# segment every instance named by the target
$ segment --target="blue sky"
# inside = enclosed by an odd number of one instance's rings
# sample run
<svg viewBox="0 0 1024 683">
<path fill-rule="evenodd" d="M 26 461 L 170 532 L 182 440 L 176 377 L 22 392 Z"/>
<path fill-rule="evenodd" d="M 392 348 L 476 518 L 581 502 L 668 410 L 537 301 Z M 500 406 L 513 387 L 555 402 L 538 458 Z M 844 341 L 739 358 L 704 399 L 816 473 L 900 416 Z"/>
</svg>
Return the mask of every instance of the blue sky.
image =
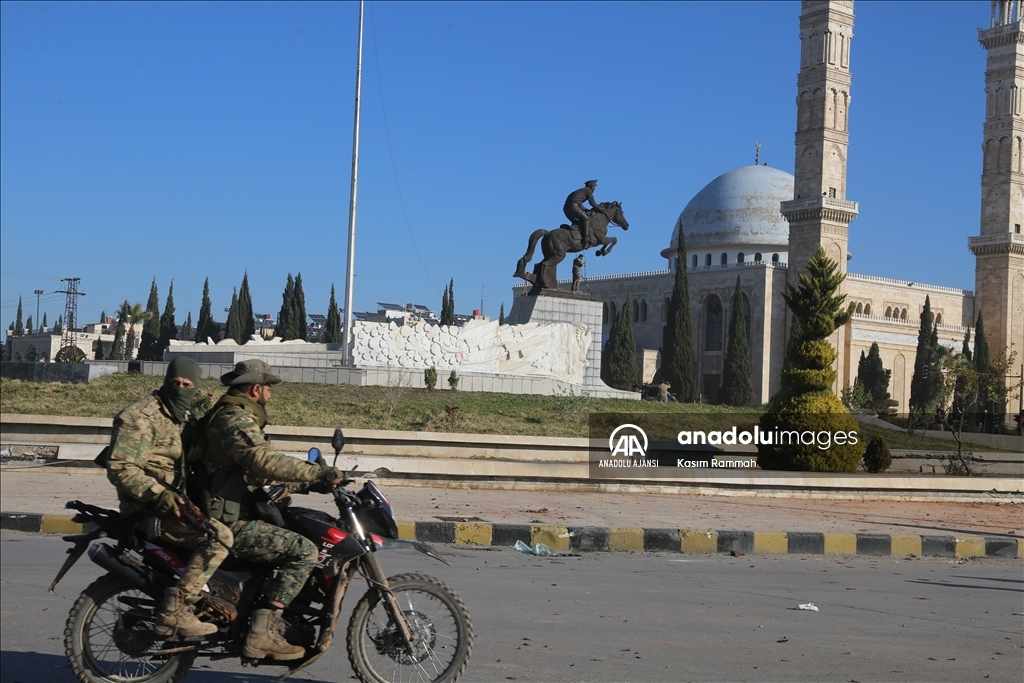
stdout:
<svg viewBox="0 0 1024 683">
<path fill-rule="evenodd" d="M 198 314 L 203 280 L 209 276 L 215 312 L 223 309 L 248 270 L 255 311 L 277 314 L 287 274 L 302 272 L 308 313 L 325 313 L 332 282 L 344 298 L 358 3 L 88 3 L 2 2 L 0 10 L 0 318 L 5 330 L 22 295 L 26 316 L 34 313 L 37 288 L 51 324 L 63 310 L 60 277 L 81 277 L 80 321 L 92 321 L 124 300 L 145 302 L 155 276 L 162 305 L 173 278 L 177 322 Z M 558 227 L 564 196 L 592 177 L 600 180 L 597 199 L 622 201 L 630 226 L 609 258 L 588 258 L 588 276 L 660 269 L 676 218 L 692 196 L 721 173 L 753 163 L 755 139 L 767 164 L 793 172 L 799 3 L 427 3 L 366 3 L 355 310 L 375 310 L 377 301 L 426 304 L 439 311 L 443 287 L 453 277 L 459 313 L 481 307 L 491 317 L 511 308 L 512 273 L 533 229 Z M 861 202 L 850 232 L 851 271 L 974 290 L 974 261 L 965 240 L 978 233 L 985 55 L 975 29 L 989 25 L 989 2 L 860 2 L 856 6 L 847 198 Z"/>
</svg>

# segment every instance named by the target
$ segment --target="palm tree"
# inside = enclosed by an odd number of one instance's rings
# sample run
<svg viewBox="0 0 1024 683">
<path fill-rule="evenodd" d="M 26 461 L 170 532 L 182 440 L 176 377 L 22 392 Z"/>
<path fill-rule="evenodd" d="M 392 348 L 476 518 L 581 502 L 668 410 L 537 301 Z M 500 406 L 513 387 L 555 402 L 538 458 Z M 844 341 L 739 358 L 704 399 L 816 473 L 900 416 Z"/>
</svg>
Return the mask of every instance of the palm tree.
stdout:
<svg viewBox="0 0 1024 683">
<path fill-rule="evenodd" d="M 131 360 L 134 356 L 136 350 L 135 343 L 136 334 L 135 330 L 135 326 L 146 322 L 151 316 L 151 312 L 145 308 L 138 302 L 133 305 L 129 305 L 126 299 L 121 306 L 118 314 L 121 324 L 126 325 L 127 331 L 124 356 L 126 360 Z"/>
</svg>

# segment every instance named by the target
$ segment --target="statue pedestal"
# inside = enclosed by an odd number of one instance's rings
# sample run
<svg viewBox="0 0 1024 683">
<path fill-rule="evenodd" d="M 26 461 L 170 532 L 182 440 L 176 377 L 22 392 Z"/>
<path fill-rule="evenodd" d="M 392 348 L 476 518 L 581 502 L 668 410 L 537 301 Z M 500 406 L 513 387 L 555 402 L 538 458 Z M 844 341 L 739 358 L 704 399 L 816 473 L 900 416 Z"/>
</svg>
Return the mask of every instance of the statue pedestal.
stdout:
<svg viewBox="0 0 1024 683">
<path fill-rule="evenodd" d="M 531 323 L 567 323 L 586 326 L 591 333 L 591 343 L 587 355 L 588 364 L 579 391 L 585 391 L 594 398 L 611 398 L 640 399 L 640 394 L 611 388 L 602 381 L 600 375 L 602 347 L 602 330 L 603 304 L 585 292 L 547 289 L 538 294 L 528 294 L 515 299 L 511 312 L 506 318 L 506 322 L 513 325 Z"/>
</svg>

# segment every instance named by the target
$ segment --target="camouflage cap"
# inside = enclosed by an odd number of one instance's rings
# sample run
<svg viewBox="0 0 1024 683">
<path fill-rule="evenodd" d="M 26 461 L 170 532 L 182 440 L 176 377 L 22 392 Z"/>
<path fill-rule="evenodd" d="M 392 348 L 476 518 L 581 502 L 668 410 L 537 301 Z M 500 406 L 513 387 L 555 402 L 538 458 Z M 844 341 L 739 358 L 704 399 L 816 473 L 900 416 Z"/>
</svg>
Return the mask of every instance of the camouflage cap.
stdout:
<svg viewBox="0 0 1024 683">
<path fill-rule="evenodd" d="M 233 386 L 249 384 L 259 384 L 263 385 L 280 383 L 282 380 L 269 372 L 270 366 L 264 361 L 257 359 L 251 359 L 238 362 L 232 371 L 221 376 L 220 381 L 223 386 Z"/>
</svg>

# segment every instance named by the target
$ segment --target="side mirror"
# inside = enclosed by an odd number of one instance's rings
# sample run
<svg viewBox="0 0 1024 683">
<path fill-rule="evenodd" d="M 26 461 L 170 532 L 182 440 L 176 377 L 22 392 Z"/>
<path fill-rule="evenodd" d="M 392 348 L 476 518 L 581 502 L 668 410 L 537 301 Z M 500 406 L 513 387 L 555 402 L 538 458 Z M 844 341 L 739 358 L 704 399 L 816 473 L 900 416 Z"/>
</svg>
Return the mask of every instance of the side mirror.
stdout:
<svg viewBox="0 0 1024 683">
<path fill-rule="evenodd" d="M 321 452 L 318 448 L 314 447 L 309 449 L 308 454 L 308 462 L 316 464 L 321 458 Z"/>
<path fill-rule="evenodd" d="M 332 439 L 331 443 L 336 455 L 340 453 L 344 446 L 345 442 L 343 433 L 340 427 L 336 427 Z"/>
</svg>

